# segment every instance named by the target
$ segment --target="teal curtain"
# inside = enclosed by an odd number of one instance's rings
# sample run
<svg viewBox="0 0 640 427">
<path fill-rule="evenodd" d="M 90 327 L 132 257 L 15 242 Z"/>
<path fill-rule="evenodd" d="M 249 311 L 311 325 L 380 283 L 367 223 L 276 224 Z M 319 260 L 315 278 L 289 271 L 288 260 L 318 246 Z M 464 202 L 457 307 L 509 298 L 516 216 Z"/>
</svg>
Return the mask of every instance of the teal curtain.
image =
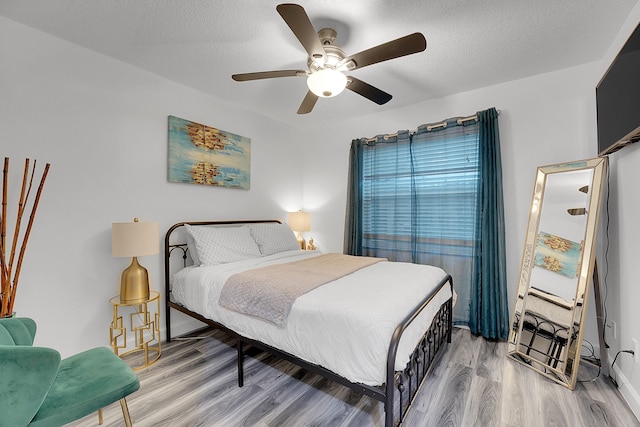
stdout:
<svg viewBox="0 0 640 427">
<path fill-rule="evenodd" d="M 385 257 L 391 260 L 434 265 L 441 267 L 453 276 L 458 301 L 454 310 L 454 324 L 467 326 L 475 333 L 491 338 L 507 339 L 508 314 L 504 269 L 504 228 L 499 141 L 497 132 L 497 112 L 492 109 L 477 114 L 478 120 L 448 119 L 438 124 L 421 125 L 415 132 L 403 131 L 370 139 L 361 138 L 352 140 L 349 160 L 348 199 L 346 213 L 344 252 L 348 254 Z M 494 128 L 486 128 L 483 123 L 492 113 L 496 116 Z M 499 146 L 491 148 L 481 147 L 492 144 Z"/>
<path fill-rule="evenodd" d="M 362 204 L 361 181 L 362 156 L 363 152 L 362 148 L 366 143 L 366 139 L 353 140 L 350 148 L 346 214 L 345 222 L 344 253 L 358 256 L 362 255 L 362 227 L 361 208 Z"/>
<path fill-rule="evenodd" d="M 494 108 L 477 113 L 479 128 L 479 169 L 481 176 L 478 188 L 478 198 L 479 206 L 476 245 L 476 269 L 472 286 L 469 326 L 471 332 L 493 339 L 507 339 L 509 318 L 507 302 L 505 232 L 501 156 L 498 123 L 498 113 Z"/>
</svg>

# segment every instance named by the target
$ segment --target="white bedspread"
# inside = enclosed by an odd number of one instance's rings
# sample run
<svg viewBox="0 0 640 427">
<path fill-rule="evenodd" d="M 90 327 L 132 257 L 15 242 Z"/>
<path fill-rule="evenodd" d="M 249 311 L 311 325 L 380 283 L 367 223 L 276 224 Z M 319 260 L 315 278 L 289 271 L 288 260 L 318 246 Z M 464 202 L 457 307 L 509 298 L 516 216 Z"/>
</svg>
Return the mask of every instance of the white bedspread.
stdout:
<svg viewBox="0 0 640 427">
<path fill-rule="evenodd" d="M 205 267 L 188 267 L 175 274 L 173 282 L 173 299 L 188 308 L 233 330 L 246 337 L 260 341 L 310 362 L 324 367 L 354 382 L 370 385 L 382 385 L 386 380 L 386 361 L 388 348 L 394 329 L 422 299 L 432 291 L 447 274 L 437 267 L 406 263 L 380 262 L 317 288 L 298 298 L 292 307 L 286 326 L 280 327 L 260 319 L 230 311 L 218 305 L 219 294 L 228 277 L 236 273 L 258 267 L 299 260 L 320 254 L 312 251 L 287 251 L 261 258 Z M 396 370 L 404 369 L 414 348 L 440 307 L 451 295 L 451 289 L 447 284 L 436 296 L 433 302 L 405 332 L 400 342 L 395 365 Z"/>
</svg>

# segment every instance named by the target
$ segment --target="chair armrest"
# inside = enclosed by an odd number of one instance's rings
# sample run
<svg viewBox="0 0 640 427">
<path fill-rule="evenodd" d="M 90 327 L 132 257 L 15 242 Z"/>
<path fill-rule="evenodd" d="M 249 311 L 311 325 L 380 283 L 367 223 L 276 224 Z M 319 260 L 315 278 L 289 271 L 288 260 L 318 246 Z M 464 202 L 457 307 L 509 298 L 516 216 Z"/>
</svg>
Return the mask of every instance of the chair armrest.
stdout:
<svg viewBox="0 0 640 427">
<path fill-rule="evenodd" d="M 33 343 L 36 331 L 36 324 L 34 320 L 30 318 L 0 318 L 0 345 L 3 344 L 7 345 L 11 344 L 20 345 L 32 345 Z"/>
<path fill-rule="evenodd" d="M 32 420 L 40 407 L 56 377 L 61 360 L 59 352 L 49 348 L 15 345 L 0 345 L 0 415 L 0 427 L 9 426 L 25 426 Z"/>
</svg>

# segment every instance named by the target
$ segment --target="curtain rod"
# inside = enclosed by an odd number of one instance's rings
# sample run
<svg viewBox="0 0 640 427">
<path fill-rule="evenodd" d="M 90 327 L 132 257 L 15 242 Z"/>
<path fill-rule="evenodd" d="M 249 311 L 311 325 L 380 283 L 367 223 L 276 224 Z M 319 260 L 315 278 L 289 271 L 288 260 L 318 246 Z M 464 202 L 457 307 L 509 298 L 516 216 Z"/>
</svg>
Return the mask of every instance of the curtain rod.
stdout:
<svg viewBox="0 0 640 427">
<path fill-rule="evenodd" d="M 427 130 L 430 131 L 434 129 L 441 128 L 446 128 L 447 124 L 446 119 L 445 121 L 427 126 Z M 457 124 L 462 124 L 465 122 L 473 120 L 477 121 L 477 114 L 466 117 L 462 117 L 457 119 Z M 383 135 L 383 139 L 386 140 L 399 136 L 397 132 L 396 133 L 386 134 Z M 374 142 L 377 140 L 377 136 L 372 138 L 366 138 L 366 143 Z M 409 132 L 410 135 L 414 135 L 418 130 L 414 130 Z M 501 110 L 498 110 L 498 115 L 501 115 Z"/>
</svg>

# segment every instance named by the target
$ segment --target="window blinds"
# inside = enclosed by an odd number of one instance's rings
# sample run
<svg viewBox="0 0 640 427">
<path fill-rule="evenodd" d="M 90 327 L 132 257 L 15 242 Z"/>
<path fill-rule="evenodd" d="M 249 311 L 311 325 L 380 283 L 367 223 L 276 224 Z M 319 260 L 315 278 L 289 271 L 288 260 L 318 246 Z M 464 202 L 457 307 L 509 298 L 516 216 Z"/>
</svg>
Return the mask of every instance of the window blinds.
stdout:
<svg viewBox="0 0 640 427">
<path fill-rule="evenodd" d="M 409 240 L 413 234 L 420 241 L 450 241 L 454 245 L 468 246 L 475 238 L 477 194 L 479 176 L 478 167 L 478 135 L 476 123 L 416 134 L 408 138 L 366 146 L 363 152 L 363 169 L 362 173 L 363 231 L 367 246 L 372 249 L 371 245 L 382 245 L 391 240 Z"/>
</svg>

